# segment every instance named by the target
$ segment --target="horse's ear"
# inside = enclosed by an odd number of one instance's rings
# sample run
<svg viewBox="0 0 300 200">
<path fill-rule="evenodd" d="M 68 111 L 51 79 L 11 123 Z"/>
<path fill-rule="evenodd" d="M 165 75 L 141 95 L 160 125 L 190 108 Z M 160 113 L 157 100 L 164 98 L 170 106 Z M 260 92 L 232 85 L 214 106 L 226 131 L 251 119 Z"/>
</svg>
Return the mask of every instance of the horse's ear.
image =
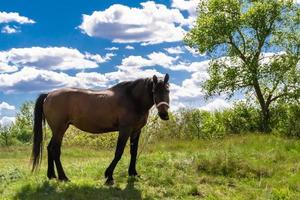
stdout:
<svg viewBox="0 0 300 200">
<path fill-rule="evenodd" d="M 169 79 L 169 75 L 168 72 L 165 76 L 164 81 L 165 84 L 168 83 Z"/>
<path fill-rule="evenodd" d="M 158 79 L 156 75 L 155 76 L 154 74 L 153 79 L 154 84 L 157 84 L 158 83 Z"/>
</svg>

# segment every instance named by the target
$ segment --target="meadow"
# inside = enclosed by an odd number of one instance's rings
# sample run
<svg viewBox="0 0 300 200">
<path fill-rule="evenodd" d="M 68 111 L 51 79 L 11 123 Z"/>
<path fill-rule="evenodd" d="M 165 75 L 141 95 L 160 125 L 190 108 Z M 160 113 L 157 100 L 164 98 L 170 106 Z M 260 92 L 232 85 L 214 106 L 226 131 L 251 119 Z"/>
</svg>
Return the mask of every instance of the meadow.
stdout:
<svg viewBox="0 0 300 200">
<path fill-rule="evenodd" d="M 29 161 L 31 149 L 29 145 L 1 147 L 0 154 L 0 199 L 51 199 L 55 200 L 60 199 L 143 199 L 205 199 L 209 200 L 218 199 L 227 200 L 238 199 L 270 199 L 274 200 L 293 199 L 300 199 L 300 141 L 296 139 L 289 139 L 272 135 L 251 133 L 242 135 L 226 136 L 220 139 L 208 140 L 203 139 L 187 140 L 178 140 L 174 139 L 164 140 L 153 140 L 147 144 L 142 142 L 141 147 L 142 151 L 138 158 L 137 169 L 141 176 L 140 178 L 129 178 L 127 172 L 129 161 L 129 148 L 126 147 L 124 155 L 117 167 L 114 174 L 115 186 L 105 186 L 104 172 L 113 157 L 114 148 L 97 148 L 90 146 L 62 145 L 62 161 L 66 172 L 71 181 L 66 183 L 46 179 L 46 157 L 44 156 L 40 171 L 31 175 Z"/>
</svg>

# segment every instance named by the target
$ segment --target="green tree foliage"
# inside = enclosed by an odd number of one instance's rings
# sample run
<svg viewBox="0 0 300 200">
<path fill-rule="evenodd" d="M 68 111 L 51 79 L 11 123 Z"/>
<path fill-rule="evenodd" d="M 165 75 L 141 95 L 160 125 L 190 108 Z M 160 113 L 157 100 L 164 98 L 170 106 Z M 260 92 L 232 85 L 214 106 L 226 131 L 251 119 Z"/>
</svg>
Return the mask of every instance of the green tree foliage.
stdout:
<svg viewBox="0 0 300 200">
<path fill-rule="evenodd" d="M 202 53 L 206 53 L 211 56 L 212 60 L 210 64 L 209 71 L 210 79 L 205 82 L 203 86 L 209 96 L 222 93 L 227 93 L 230 97 L 236 92 L 246 92 L 252 97 L 254 96 L 260 106 L 262 121 L 262 131 L 270 131 L 270 109 L 277 101 L 288 102 L 299 102 L 300 92 L 300 71 L 299 67 L 300 53 L 300 7 L 292 1 L 286 0 L 263 0 L 259 1 L 239 0 L 208 0 L 200 2 L 197 21 L 194 26 L 186 36 L 185 41 L 188 45 L 197 49 Z M 276 53 L 270 54 L 265 52 L 276 51 Z"/>
<path fill-rule="evenodd" d="M 27 143 L 31 142 L 32 135 L 33 119 L 33 106 L 34 106 L 33 102 L 29 101 L 24 103 L 23 103 L 20 108 L 20 110 L 17 114 L 15 123 L 11 128 L 12 133 L 16 138 L 18 140 L 23 143 Z"/>
<path fill-rule="evenodd" d="M 4 146 L 8 146 L 12 144 L 12 139 L 10 131 L 10 127 L 1 127 L 0 125 L 0 145 Z"/>
</svg>

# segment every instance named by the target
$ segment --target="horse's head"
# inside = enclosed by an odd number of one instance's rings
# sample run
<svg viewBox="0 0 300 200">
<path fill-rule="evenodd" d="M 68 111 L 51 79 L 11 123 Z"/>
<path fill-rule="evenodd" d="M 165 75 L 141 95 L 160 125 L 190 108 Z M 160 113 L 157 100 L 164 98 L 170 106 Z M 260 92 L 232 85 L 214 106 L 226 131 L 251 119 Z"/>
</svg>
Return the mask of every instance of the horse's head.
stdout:
<svg viewBox="0 0 300 200">
<path fill-rule="evenodd" d="M 153 95 L 153 100 L 156 107 L 157 108 L 159 117 L 163 120 L 168 120 L 169 118 L 168 112 L 169 106 L 169 86 L 168 79 L 169 81 L 169 76 L 167 73 L 163 79 L 158 79 L 154 74 L 153 79 L 153 91 L 152 89 Z"/>
</svg>

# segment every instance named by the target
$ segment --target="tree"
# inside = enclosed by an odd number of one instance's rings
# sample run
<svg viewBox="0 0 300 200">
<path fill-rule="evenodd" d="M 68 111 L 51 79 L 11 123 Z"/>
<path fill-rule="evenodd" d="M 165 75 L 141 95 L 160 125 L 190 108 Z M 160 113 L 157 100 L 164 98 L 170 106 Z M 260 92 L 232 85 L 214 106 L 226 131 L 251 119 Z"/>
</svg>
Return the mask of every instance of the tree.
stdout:
<svg viewBox="0 0 300 200">
<path fill-rule="evenodd" d="M 33 117 L 33 106 L 34 106 L 33 102 L 29 101 L 28 101 L 26 102 L 25 102 L 21 105 L 20 110 L 17 114 L 15 123 L 13 127 L 12 126 L 12 131 L 15 136 L 19 141 L 24 142 L 30 142 L 32 137 Z"/>
<path fill-rule="evenodd" d="M 210 64 L 208 71 L 210 78 L 202 84 L 208 96 L 224 93 L 231 97 L 237 92 L 244 92 L 255 98 L 259 104 L 261 109 L 262 123 L 262 131 L 269 131 L 270 109 L 274 102 L 283 101 L 299 101 L 300 91 L 300 71 L 299 67 L 300 51 L 300 8 L 294 1 L 282 0 L 208 0 L 200 2 L 198 10 L 198 16 L 194 26 L 187 34 L 184 40 L 188 46 L 198 49 L 200 53 L 206 53 L 212 58 Z"/>
<path fill-rule="evenodd" d="M 6 146 L 9 146 L 11 137 L 10 130 L 9 130 L 10 128 L 6 126 L 3 126 L 3 128 L 0 124 L 0 139 L 4 142 L 2 143 Z"/>
</svg>

